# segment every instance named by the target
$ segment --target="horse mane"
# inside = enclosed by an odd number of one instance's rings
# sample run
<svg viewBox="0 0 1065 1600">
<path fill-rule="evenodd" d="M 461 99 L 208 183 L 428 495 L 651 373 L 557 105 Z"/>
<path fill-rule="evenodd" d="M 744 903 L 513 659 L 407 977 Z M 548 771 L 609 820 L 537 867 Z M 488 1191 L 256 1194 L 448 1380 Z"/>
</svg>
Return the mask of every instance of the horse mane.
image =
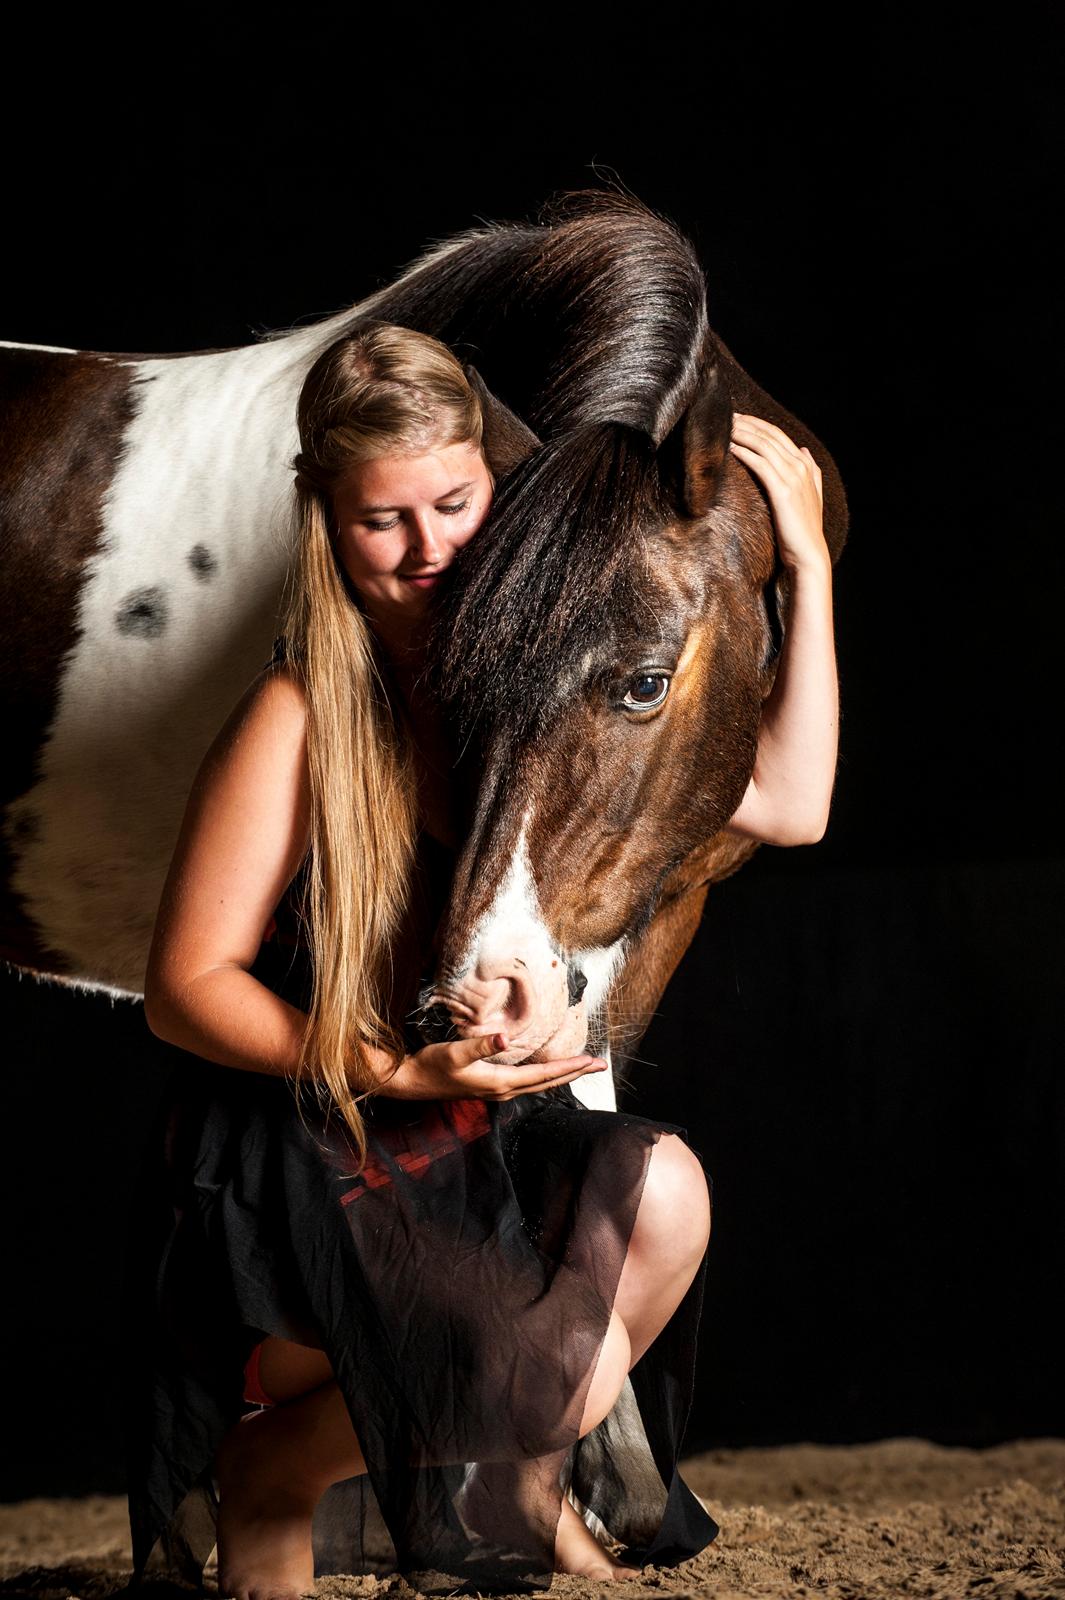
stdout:
<svg viewBox="0 0 1065 1600">
<path fill-rule="evenodd" d="M 476 365 L 490 387 L 544 440 L 563 430 L 591 422 L 618 421 L 646 431 L 657 445 L 685 410 L 695 390 L 708 334 L 705 277 L 693 245 L 673 224 L 634 197 L 607 189 L 583 189 L 558 193 L 543 205 L 534 223 L 492 223 L 445 240 L 409 267 L 396 282 L 357 308 L 361 318 L 369 315 L 429 332 Z"/>
</svg>

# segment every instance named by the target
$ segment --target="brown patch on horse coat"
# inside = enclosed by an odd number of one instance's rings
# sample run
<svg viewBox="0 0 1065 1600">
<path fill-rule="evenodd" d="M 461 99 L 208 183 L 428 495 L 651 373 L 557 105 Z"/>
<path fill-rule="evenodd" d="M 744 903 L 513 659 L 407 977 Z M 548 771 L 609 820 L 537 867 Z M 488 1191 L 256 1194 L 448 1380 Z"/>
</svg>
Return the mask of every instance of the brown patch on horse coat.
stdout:
<svg viewBox="0 0 1065 1600">
<path fill-rule="evenodd" d="M 5 582 L 0 591 L 0 634 L 17 669 L 0 672 L 0 701 L 5 729 L 5 764 L 0 786 L 0 802 L 4 807 L 31 788 L 37 777 L 36 760 L 56 712 L 63 661 L 77 641 L 77 607 L 86 563 L 101 549 L 102 498 L 114 475 L 123 436 L 134 414 L 130 369 L 100 355 L 6 348 L 0 359 L 0 418 L 6 445 L 0 461 L 0 532 L 5 552 Z M 19 840 L 0 834 L 0 959 L 58 975 L 70 969 L 66 960 L 42 944 L 11 881 Z"/>
</svg>

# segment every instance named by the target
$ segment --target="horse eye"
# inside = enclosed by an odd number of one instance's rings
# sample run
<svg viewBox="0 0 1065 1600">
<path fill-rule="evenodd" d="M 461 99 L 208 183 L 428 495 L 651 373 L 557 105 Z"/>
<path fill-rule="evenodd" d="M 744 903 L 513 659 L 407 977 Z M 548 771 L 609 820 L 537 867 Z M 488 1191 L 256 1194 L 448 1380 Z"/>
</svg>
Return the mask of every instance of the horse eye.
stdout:
<svg viewBox="0 0 1065 1600">
<path fill-rule="evenodd" d="M 626 709 L 637 710 L 652 709 L 662 704 L 667 696 L 671 677 L 661 673 L 643 673 L 629 680 L 622 704 Z"/>
</svg>

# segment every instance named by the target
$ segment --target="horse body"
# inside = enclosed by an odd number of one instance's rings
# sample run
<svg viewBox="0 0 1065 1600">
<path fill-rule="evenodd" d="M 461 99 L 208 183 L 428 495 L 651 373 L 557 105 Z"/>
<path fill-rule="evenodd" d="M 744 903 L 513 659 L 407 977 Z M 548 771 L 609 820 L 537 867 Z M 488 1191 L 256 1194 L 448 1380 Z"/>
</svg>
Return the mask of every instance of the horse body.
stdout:
<svg viewBox="0 0 1065 1600">
<path fill-rule="evenodd" d="M 438 970 L 419 998 L 427 1032 L 434 1014 L 461 1031 L 501 1017 L 516 1040 L 506 1059 L 634 1047 L 698 923 L 708 883 L 736 869 L 757 846 L 720 831 L 741 799 L 753 767 L 759 708 L 770 687 L 786 604 L 765 496 L 727 448 L 733 406 L 771 418 L 814 451 L 824 472 L 826 531 L 835 558 L 846 534 L 846 501 L 830 455 L 808 430 L 754 385 L 707 325 L 702 271 L 683 237 L 636 201 L 585 195 L 546 226 L 489 225 L 437 246 L 390 286 L 337 316 L 236 349 L 157 358 L 7 345 L 0 353 L 0 388 L 8 445 L 0 476 L 12 659 L 2 672 L 13 754 L 0 861 L 0 954 L 15 965 L 65 982 L 137 996 L 163 881 L 194 772 L 221 723 L 269 654 L 293 535 L 291 481 L 297 391 L 318 351 L 369 316 L 400 322 L 443 339 L 470 361 L 486 407 L 486 452 L 501 482 L 487 525 L 460 554 L 442 604 L 434 660 L 442 701 L 458 707 L 471 823 L 437 945 Z M 613 1104 L 613 1087 L 584 1078 L 575 1087 L 588 1102 Z"/>
<path fill-rule="evenodd" d="M 30 417 L 44 426 L 58 410 L 62 426 L 41 440 L 22 482 L 17 456 L 4 487 L 8 519 L 4 633 L 13 655 L 3 674 L 17 789 L 7 797 L 2 955 L 20 966 L 119 995 L 138 995 L 159 894 L 194 772 L 227 713 L 270 653 L 279 596 L 291 545 L 287 458 L 296 448 L 294 403 L 311 358 L 298 336 L 291 342 L 156 360 L 6 347 L 0 369 L 18 376 L 6 438 Z"/>
</svg>

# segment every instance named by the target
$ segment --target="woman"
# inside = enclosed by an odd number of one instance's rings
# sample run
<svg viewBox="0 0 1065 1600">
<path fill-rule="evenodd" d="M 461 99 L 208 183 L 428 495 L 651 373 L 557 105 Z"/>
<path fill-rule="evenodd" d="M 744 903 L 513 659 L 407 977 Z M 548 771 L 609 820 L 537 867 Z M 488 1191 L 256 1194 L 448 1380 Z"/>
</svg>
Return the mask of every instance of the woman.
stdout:
<svg viewBox="0 0 1065 1600">
<path fill-rule="evenodd" d="M 563 1493 L 586 1482 L 594 1437 L 601 1479 L 638 1457 L 650 1490 L 615 1483 L 606 1528 L 638 1561 L 674 1562 L 701 1549 L 718 1530 L 676 1475 L 710 1225 L 708 1178 L 677 1127 L 623 1114 L 585 1111 L 565 1086 L 607 1064 L 587 1054 L 504 1066 L 505 1033 L 424 1046 L 394 1023 L 409 1010 L 462 829 L 446 780 L 452 755 L 419 686 L 433 585 L 485 519 L 494 492 L 477 392 L 445 346 L 401 327 L 370 323 L 324 352 L 308 375 L 299 400 L 299 542 L 280 655 L 254 682 L 208 752 L 194 786 L 159 910 L 145 984 L 148 1025 L 191 1057 L 164 1111 L 165 1161 L 148 1175 L 133 1256 L 156 1321 L 130 1396 L 151 1388 L 145 1426 L 130 1417 L 131 1511 L 137 1570 L 170 1565 L 194 1577 L 217 1536 L 220 1593 L 259 1600 L 305 1593 L 319 1571 L 399 1568 L 422 1589 L 541 1587 L 553 1568 L 606 1580 L 638 1573 L 606 1550 Z M 749 790 L 730 827 L 772 843 L 821 837 L 836 763 L 830 585 L 816 464 L 769 423 L 737 416 L 733 448 L 766 486 L 794 586 L 792 619 Z M 661 1396 L 627 1444 L 605 1427 L 631 1372 Z M 239 1370 L 246 1400 L 263 1408 L 239 1418 Z"/>
</svg>

